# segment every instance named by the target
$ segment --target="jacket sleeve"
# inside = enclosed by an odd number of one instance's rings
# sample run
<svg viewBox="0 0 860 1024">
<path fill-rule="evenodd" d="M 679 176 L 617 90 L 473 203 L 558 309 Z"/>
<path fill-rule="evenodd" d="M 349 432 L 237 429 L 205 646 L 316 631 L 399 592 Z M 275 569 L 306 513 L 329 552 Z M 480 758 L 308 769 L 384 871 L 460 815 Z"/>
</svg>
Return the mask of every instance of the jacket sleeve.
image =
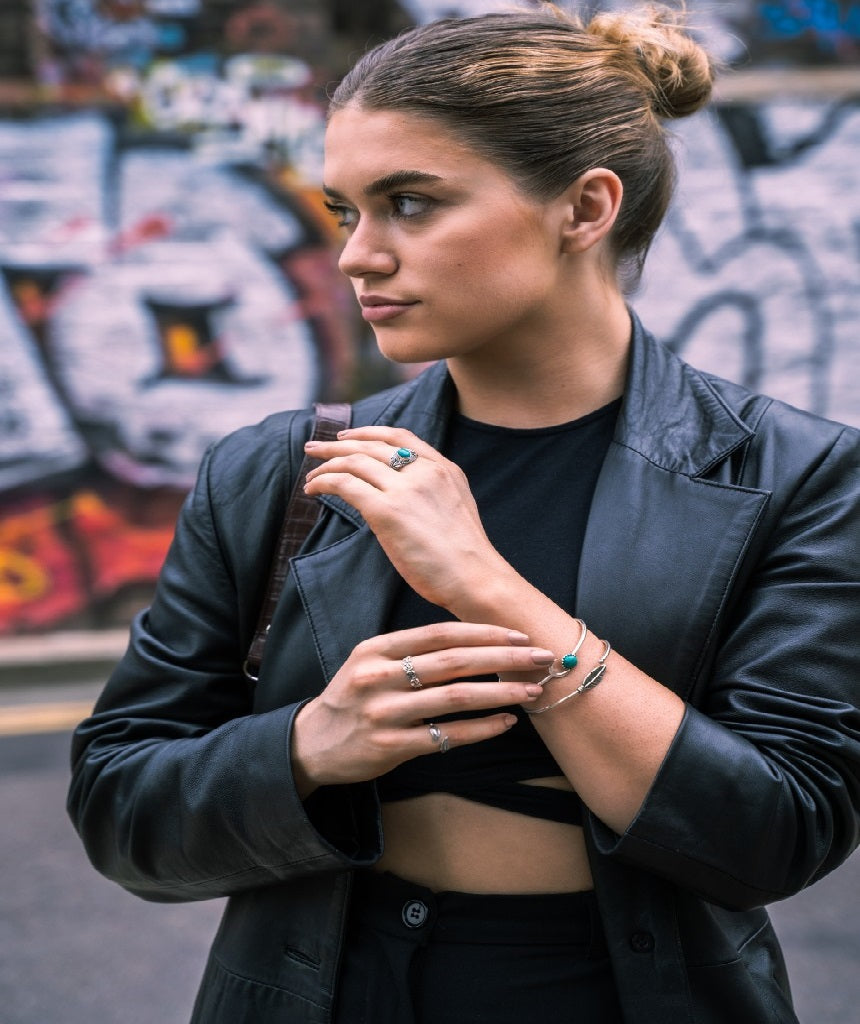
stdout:
<svg viewBox="0 0 860 1024">
<path fill-rule="evenodd" d="M 857 846 L 860 835 L 860 682 L 857 651 L 860 623 L 860 470 L 856 432 L 846 428 L 785 495 L 773 494 L 779 509 L 741 595 L 733 603 L 707 680 L 698 688 L 650 792 L 624 836 L 619 836 L 594 819 L 594 843 L 600 852 L 662 876 L 716 904 L 740 911 L 790 896 L 839 865 Z M 764 475 L 779 472 L 779 467 L 759 467 Z"/>
<path fill-rule="evenodd" d="M 255 462 L 253 447 L 235 435 L 206 453 L 195 488 L 186 501 L 151 605 L 133 623 L 128 650 L 111 677 L 92 714 L 74 733 L 68 810 L 96 869 L 143 898 L 167 901 L 216 897 L 309 873 L 336 870 L 371 863 L 381 854 L 378 808 L 372 784 L 328 788 L 303 804 L 294 787 L 290 758 L 290 730 L 301 700 L 264 713 L 252 714 L 251 694 L 241 668 L 258 603 L 243 580 L 265 581 L 284 502 L 271 496 L 284 490 L 279 461 L 286 457 L 279 443 Z M 240 574 L 219 538 L 219 522 L 236 530 L 236 511 L 241 509 L 249 554 Z"/>
</svg>

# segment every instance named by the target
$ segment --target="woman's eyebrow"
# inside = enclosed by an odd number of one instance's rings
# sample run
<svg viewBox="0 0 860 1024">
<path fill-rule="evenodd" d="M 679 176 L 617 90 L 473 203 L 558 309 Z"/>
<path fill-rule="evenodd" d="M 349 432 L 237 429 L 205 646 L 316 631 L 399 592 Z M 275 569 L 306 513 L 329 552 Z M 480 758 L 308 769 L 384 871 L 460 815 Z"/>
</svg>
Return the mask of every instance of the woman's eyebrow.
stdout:
<svg viewBox="0 0 860 1024">
<path fill-rule="evenodd" d="M 443 180 L 439 175 L 417 170 L 398 170 L 374 180 L 363 191 L 365 196 L 369 198 L 385 194 L 393 190 L 413 185 L 424 184 L 439 182 Z M 344 198 L 342 194 L 335 190 L 323 185 L 322 189 L 325 194 L 331 198 L 340 199 Z"/>
</svg>

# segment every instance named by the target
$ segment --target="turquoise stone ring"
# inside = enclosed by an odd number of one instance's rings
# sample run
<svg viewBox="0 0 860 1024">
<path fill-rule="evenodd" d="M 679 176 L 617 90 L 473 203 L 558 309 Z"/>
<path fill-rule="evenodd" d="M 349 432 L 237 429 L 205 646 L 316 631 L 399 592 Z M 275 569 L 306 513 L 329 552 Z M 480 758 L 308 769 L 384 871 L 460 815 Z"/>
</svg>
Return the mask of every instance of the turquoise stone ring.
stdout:
<svg viewBox="0 0 860 1024">
<path fill-rule="evenodd" d="M 392 469 L 399 470 L 405 466 L 410 464 L 418 458 L 417 452 L 407 448 L 399 447 L 390 458 L 388 464 Z"/>
</svg>

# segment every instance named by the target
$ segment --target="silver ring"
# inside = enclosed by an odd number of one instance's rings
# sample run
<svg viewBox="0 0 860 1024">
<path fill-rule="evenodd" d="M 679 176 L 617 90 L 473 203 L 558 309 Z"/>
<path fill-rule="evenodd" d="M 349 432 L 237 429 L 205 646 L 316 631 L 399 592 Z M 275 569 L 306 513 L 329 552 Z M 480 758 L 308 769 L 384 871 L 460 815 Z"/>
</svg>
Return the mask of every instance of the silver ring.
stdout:
<svg viewBox="0 0 860 1024">
<path fill-rule="evenodd" d="M 443 736 L 440 728 L 433 723 L 429 723 L 428 727 L 431 739 L 434 745 L 441 744 L 443 740 Z"/>
<path fill-rule="evenodd" d="M 389 458 L 388 465 L 395 470 L 399 470 L 405 466 L 410 464 L 416 461 L 418 457 L 418 453 L 413 450 L 402 447 L 397 449 L 393 455 Z"/>
<path fill-rule="evenodd" d="M 447 734 L 442 737 L 439 747 L 439 753 L 445 753 L 449 750 L 450 746 L 449 741 L 449 737 Z"/>
<path fill-rule="evenodd" d="M 402 668 L 412 689 L 417 690 L 422 688 L 422 684 L 419 677 L 414 669 L 413 662 L 411 656 L 406 656 L 401 661 Z"/>
</svg>

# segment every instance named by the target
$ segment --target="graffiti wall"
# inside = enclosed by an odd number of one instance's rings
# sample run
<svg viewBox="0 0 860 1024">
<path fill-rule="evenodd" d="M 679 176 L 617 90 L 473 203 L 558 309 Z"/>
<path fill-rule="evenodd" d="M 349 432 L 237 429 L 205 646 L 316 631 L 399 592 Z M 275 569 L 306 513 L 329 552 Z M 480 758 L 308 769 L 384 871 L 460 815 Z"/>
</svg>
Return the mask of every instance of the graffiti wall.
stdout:
<svg viewBox="0 0 860 1024">
<path fill-rule="evenodd" d="M 354 397 L 394 379 L 362 330 L 335 264 L 336 242 L 319 193 L 325 92 L 355 52 L 411 23 L 447 13 L 480 13 L 503 5 L 486 2 L 322 3 L 298 0 L 6 0 L 0 18 L 0 634 L 122 625 L 152 590 L 180 504 L 206 445 L 235 427 L 318 398 Z M 811 96 L 731 97 L 678 127 L 681 189 L 634 302 L 656 332 L 691 361 L 838 419 L 860 422 L 860 286 L 860 80 L 857 87 Z M 701 10 L 701 30 L 728 63 L 783 71 L 857 67 L 860 3 L 734 3 Z"/>
</svg>

